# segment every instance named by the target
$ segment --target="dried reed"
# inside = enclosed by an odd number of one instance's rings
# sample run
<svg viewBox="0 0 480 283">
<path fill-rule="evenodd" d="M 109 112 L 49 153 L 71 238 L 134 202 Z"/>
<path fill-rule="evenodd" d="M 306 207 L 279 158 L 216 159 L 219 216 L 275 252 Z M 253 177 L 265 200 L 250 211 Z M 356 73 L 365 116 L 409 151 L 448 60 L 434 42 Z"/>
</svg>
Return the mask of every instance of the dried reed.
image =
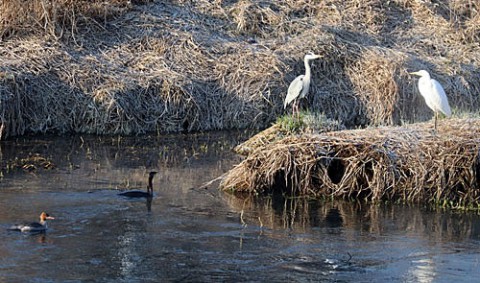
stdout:
<svg viewBox="0 0 480 283">
<path fill-rule="evenodd" d="M 42 31 L 54 37 L 62 37 L 64 33 L 74 32 L 77 28 L 77 24 L 93 24 L 97 21 L 104 22 L 125 12 L 131 4 L 129 0 L 111 0 L 107 1 L 101 0 L 38 0 L 34 1 L 12 0 L 0 0 L 0 39 L 6 39 L 15 36 Z"/>
<path fill-rule="evenodd" d="M 295 195 L 303 195 L 375 201 L 385 200 L 411 202 L 428 202 L 459 207 L 478 207 L 480 203 L 480 193 L 478 189 L 480 184 L 480 141 L 477 135 L 480 129 L 480 120 L 467 118 L 443 120 L 437 134 L 431 134 L 432 123 L 421 123 L 404 127 L 386 127 L 357 130 L 340 131 L 314 135 L 292 136 L 258 147 L 248 155 L 244 161 L 228 172 L 221 182 L 221 187 L 225 190 L 254 193 L 273 192 L 291 193 Z"/>
<path fill-rule="evenodd" d="M 407 70 L 428 69 L 444 85 L 452 106 L 460 111 L 478 109 L 480 105 L 479 93 L 480 89 L 479 4 L 470 0 L 438 1 L 393 0 L 264 1 L 258 0 L 226 1 L 160 1 L 134 6 L 127 0 L 105 1 L 41 0 L 37 1 L 0 0 L 0 57 L 0 139 L 27 133 L 72 132 L 103 134 L 133 134 L 242 128 L 264 128 L 283 113 L 282 103 L 289 82 L 303 71 L 302 57 L 309 49 L 323 55 L 323 59 L 312 64 L 313 82 L 307 102 L 312 111 L 321 113 L 350 127 L 370 125 L 387 125 L 426 120 L 432 116 L 415 87 L 415 80 L 407 74 Z"/>
</svg>

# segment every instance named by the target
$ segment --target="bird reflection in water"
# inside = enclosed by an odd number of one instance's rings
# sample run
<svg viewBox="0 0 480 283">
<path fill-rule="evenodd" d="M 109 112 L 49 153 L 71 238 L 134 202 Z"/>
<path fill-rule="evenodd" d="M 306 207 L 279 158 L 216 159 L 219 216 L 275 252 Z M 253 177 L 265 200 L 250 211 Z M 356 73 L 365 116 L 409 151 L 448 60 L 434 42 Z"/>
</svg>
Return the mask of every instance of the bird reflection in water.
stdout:
<svg viewBox="0 0 480 283">
<path fill-rule="evenodd" d="M 152 201 L 153 197 L 151 196 L 147 197 L 146 198 L 146 202 L 147 212 L 151 212 Z"/>
<path fill-rule="evenodd" d="M 47 242 L 46 234 L 44 233 L 40 233 L 42 234 L 38 234 L 37 240 L 36 238 L 37 243 L 42 244 L 48 243 Z"/>
<path fill-rule="evenodd" d="M 341 227 L 343 224 L 343 218 L 338 208 L 330 208 L 325 217 L 325 221 L 328 227 L 334 228 L 337 227 Z"/>
</svg>

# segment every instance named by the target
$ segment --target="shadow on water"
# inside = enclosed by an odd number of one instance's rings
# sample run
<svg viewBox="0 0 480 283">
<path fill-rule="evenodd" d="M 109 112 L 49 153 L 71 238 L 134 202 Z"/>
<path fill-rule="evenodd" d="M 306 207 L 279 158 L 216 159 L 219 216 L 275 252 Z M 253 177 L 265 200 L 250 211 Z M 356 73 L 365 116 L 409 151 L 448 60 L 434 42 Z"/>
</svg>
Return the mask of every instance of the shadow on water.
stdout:
<svg viewBox="0 0 480 283">
<path fill-rule="evenodd" d="M 230 150 L 244 137 L 230 132 L 204 135 L 127 138 L 92 138 L 88 137 L 19 139 L 0 143 L 3 177 L 0 182 L 0 234 L 4 240 L 0 244 L 0 282 L 38 281 L 43 282 L 86 281 L 113 282 L 136 282 L 183 281 L 192 282 L 219 281 L 254 282 L 367 281 L 380 282 L 400 281 L 431 282 L 438 278 L 448 281 L 462 279 L 468 281 L 475 280 L 480 274 L 478 266 L 480 250 L 480 218 L 472 213 L 459 214 L 446 211 L 430 211 L 418 206 L 378 205 L 285 198 L 280 196 L 260 197 L 241 197 L 220 192 L 214 187 L 199 189 L 202 184 L 219 176 L 239 161 Z M 30 235 L 6 231 L 8 226 L 18 221 L 37 219 L 40 211 L 46 211 L 56 219 L 49 222 L 49 229 L 46 234 Z M 117 195 L 120 191 L 133 188 L 146 189 L 148 171 L 159 171 L 153 182 L 154 194 L 153 198 L 127 199 Z M 17 167 L 13 161 L 39 155 L 55 165 L 53 169 L 26 168 Z"/>
<path fill-rule="evenodd" d="M 285 229 L 295 231 L 309 232 L 316 229 L 325 229 L 340 232 L 349 229 L 370 234 L 381 234 L 396 230 L 405 232 L 412 231 L 418 234 L 424 234 L 433 240 L 453 241 L 465 239 L 480 240 L 480 223 L 475 222 L 479 217 L 478 213 L 453 212 L 445 210 L 433 210 L 418 206 L 379 204 L 373 205 L 363 203 L 338 200 L 319 200 L 304 198 L 286 198 L 280 195 L 261 197 L 256 196 L 223 194 L 222 197 L 232 210 L 241 214 L 245 223 L 251 222 L 270 229 Z"/>
<path fill-rule="evenodd" d="M 287 257 L 282 257 L 282 269 L 311 274 L 322 274 L 321 278 L 350 281 L 354 279 L 372 280 L 382 282 L 394 280 L 399 281 L 430 282 L 441 276 L 452 279 L 461 276 L 457 271 L 478 275 L 479 246 L 480 240 L 480 216 L 476 213 L 458 213 L 446 211 L 435 211 L 419 206 L 391 205 L 369 205 L 358 202 L 314 200 L 299 198 L 287 198 L 277 195 L 266 197 L 222 195 L 227 204 L 241 216 L 241 221 L 244 226 L 255 226 L 263 233 L 270 231 L 283 231 L 294 238 L 295 247 L 306 246 L 296 256 L 294 251 Z M 469 260 L 475 260 L 474 264 L 467 263 Z"/>
</svg>

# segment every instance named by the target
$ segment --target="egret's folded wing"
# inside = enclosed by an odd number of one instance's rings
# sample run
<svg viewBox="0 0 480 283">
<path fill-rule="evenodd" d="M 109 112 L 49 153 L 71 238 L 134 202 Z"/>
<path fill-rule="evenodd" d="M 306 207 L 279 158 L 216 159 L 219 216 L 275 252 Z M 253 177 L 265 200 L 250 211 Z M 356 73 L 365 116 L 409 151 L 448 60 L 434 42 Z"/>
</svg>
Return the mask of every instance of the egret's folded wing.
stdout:
<svg viewBox="0 0 480 283">
<path fill-rule="evenodd" d="M 299 96 L 302 90 L 303 86 L 303 81 L 304 75 L 299 75 L 301 76 L 296 77 L 291 83 L 288 89 L 287 95 L 284 102 L 284 109 L 288 105 Z"/>
<path fill-rule="evenodd" d="M 449 104 L 448 99 L 445 92 L 443 88 L 439 82 L 433 79 L 432 80 L 432 85 L 433 97 L 435 97 L 435 102 L 437 110 L 437 111 L 441 111 L 443 113 L 448 117 L 452 116 L 451 115 L 451 110 Z"/>
</svg>

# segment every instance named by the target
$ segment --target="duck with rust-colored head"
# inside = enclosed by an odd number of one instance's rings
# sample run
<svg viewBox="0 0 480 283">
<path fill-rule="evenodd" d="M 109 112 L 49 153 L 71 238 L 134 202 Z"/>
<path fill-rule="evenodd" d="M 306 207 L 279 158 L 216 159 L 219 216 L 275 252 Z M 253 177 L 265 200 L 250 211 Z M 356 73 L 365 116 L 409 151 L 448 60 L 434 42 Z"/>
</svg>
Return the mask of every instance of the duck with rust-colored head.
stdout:
<svg viewBox="0 0 480 283">
<path fill-rule="evenodd" d="M 56 219 L 47 213 L 43 211 L 40 215 L 40 222 L 35 222 L 20 224 L 16 224 L 10 227 L 9 230 L 15 231 L 26 232 L 30 232 L 34 233 L 38 232 L 42 232 L 46 231 L 48 227 L 47 224 L 47 220 L 51 220 Z"/>
</svg>

